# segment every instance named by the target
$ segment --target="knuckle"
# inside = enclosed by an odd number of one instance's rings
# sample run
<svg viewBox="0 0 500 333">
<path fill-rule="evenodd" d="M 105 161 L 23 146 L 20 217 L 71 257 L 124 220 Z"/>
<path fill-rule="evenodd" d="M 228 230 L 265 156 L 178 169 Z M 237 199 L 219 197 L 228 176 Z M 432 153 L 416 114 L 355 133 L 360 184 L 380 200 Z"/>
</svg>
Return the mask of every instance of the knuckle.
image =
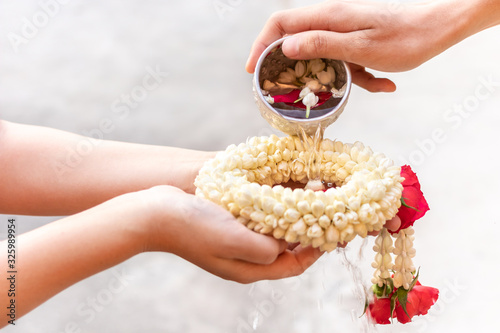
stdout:
<svg viewBox="0 0 500 333">
<path fill-rule="evenodd" d="M 282 11 L 277 11 L 272 14 L 269 19 L 269 21 L 273 23 L 280 22 L 282 19 L 284 15 L 285 10 L 280 10 Z"/>
<path fill-rule="evenodd" d="M 305 271 L 306 269 L 307 268 L 301 265 L 296 265 L 292 271 L 291 269 L 290 276 L 291 277 L 298 276 L 303 274 Z"/>
<path fill-rule="evenodd" d="M 325 35 L 318 32 L 316 32 L 309 41 L 307 45 L 307 49 L 306 51 L 311 54 L 319 54 L 323 55 L 327 53 L 328 53 L 329 48 L 330 44 L 329 40 Z"/>
<path fill-rule="evenodd" d="M 280 35 L 284 35 L 286 33 L 283 27 L 283 23 L 287 18 L 288 17 L 287 10 L 283 10 L 275 12 L 271 15 L 268 21 L 268 22 L 274 29 L 278 31 Z"/>
</svg>

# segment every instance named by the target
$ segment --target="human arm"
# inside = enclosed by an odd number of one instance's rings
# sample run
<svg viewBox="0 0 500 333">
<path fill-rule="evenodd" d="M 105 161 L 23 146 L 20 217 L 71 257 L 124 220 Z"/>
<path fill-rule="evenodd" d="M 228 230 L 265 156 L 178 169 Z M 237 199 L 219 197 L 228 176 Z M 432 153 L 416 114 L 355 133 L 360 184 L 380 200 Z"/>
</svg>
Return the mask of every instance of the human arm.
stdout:
<svg viewBox="0 0 500 333">
<path fill-rule="evenodd" d="M 254 43 L 246 67 L 248 72 L 253 73 L 258 58 L 265 48 L 274 41 L 286 35 L 295 34 L 283 43 L 283 51 L 286 56 L 295 59 L 330 58 L 344 60 L 352 64 L 353 82 L 370 91 L 395 91 L 395 85 L 389 79 L 377 78 L 365 71 L 365 67 L 381 71 L 392 72 L 404 71 L 414 68 L 471 35 L 500 23 L 500 1 L 492 0 L 473 0 L 469 1 L 445 0 L 406 4 L 360 2 L 356 1 L 340 1 L 334 0 L 307 7 L 281 11 L 271 16 Z"/>
<path fill-rule="evenodd" d="M 220 277 L 244 283 L 265 279 L 277 279 L 300 274 L 317 260 L 321 253 L 316 249 L 299 247 L 287 251 L 285 242 L 253 232 L 237 222 L 231 214 L 219 206 L 170 186 L 162 186 L 119 196 L 88 210 L 52 223 L 18 236 L 16 242 L 21 248 L 22 255 L 17 261 L 16 311 L 17 319 L 66 288 L 96 273 L 113 266 L 139 253 L 149 251 L 161 251 L 173 253 Z M 9 281 L 4 278 L 0 280 L 0 290 L 8 290 Z M 8 305 L 7 293 L 1 293 L 0 298 L 2 306 Z M 0 264 L 2 271 L 7 272 L 5 256 Z M 7 253 L 4 240 L 2 253 Z M 0 323 L 6 326 L 7 318 Z"/>
<path fill-rule="evenodd" d="M 0 213 L 28 215 L 69 215 L 92 207 L 118 195 L 149 188 L 156 185 L 172 185 L 190 193 L 194 193 L 194 180 L 200 168 L 207 159 L 213 157 L 215 153 L 176 148 L 128 143 L 93 139 L 55 129 L 12 123 L 0 120 L 0 183 L 3 190 L 0 193 Z"/>
</svg>

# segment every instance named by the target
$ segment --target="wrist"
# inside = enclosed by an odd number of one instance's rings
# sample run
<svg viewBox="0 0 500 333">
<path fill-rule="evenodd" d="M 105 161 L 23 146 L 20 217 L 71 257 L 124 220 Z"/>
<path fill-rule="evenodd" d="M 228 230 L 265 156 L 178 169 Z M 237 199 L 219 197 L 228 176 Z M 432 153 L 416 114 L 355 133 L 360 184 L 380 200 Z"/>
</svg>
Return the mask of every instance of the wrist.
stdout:
<svg viewBox="0 0 500 333">
<path fill-rule="evenodd" d="M 204 163 L 210 159 L 214 158 L 217 152 L 196 151 L 194 154 L 190 154 L 190 156 L 186 160 L 186 164 L 182 167 L 184 167 L 184 171 L 187 176 L 187 178 L 185 182 L 185 186 L 179 187 L 184 191 L 191 194 L 195 193 L 196 188 L 194 184 L 194 181 Z"/>
<path fill-rule="evenodd" d="M 109 209 L 110 219 L 114 225 L 111 229 L 115 238 L 123 239 L 123 243 L 127 244 L 127 248 L 126 252 L 131 256 L 147 251 L 147 241 L 150 234 L 150 222 L 153 217 L 154 212 L 152 211 L 150 203 L 146 195 L 147 190 L 140 191 L 123 194 L 112 199 L 98 206 L 102 208 L 107 206 Z"/>
<path fill-rule="evenodd" d="M 479 32 L 486 29 L 494 26 L 500 24 L 500 2 L 497 0 L 475 0 L 464 2 L 462 14 L 468 18 L 468 36 Z"/>
<path fill-rule="evenodd" d="M 180 217 L 182 208 L 182 197 L 188 194 L 176 187 L 165 185 L 153 187 L 136 193 L 140 196 L 140 201 L 142 206 L 143 216 L 141 230 L 139 237 L 141 243 L 140 247 L 142 252 L 157 251 L 171 252 L 175 242 L 175 234 L 179 224 L 177 222 Z"/>
<path fill-rule="evenodd" d="M 427 14 L 428 21 L 438 22 L 439 29 L 435 29 L 434 37 L 438 44 L 442 46 L 443 50 L 483 30 L 496 25 L 500 23 L 500 2 L 497 0 L 475 0 L 469 1 L 444 0 L 440 1 L 430 2 L 425 5 L 428 7 Z"/>
</svg>

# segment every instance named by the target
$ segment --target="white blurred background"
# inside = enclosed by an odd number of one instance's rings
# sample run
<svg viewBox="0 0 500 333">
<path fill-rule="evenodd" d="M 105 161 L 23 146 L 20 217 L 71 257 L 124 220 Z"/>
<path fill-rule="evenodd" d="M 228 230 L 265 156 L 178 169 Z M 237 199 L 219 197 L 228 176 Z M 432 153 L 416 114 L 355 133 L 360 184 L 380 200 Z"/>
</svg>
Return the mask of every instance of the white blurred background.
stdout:
<svg viewBox="0 0 500 333">
<path fill-rule="evenodd" d="M 497 325 L 499 232 L 500 164 L 499 149 L 500 133 L 500 28 L 494 28 L 470 38 L 413 71 L 386 75 L 398 84 L 397 92 L 390 94 L 372 94 L 355 87 L 343 116 L 326 131 L 326 137 L 347 142 L 361 141 L 401 163 L 410 163 L 418 174 L 431 209 L 416 225 L 416 265 L 421 267 L 421 283 L 441 289 L 440 298 L 426 317 L 416 317 L 413 324 L 368 328 L 364 318 L 358 319 L 364 303 L 355 296 L 357 285 L 343 263 L 342 255 L 335 252 L 325 256 L 302 276 L 286 280 L 242 285 L 220 279 L 170 254 L 158 253 L 143 254 L 70 287 L 4 330 L 10 332 L 306 332 L 492 332 Z M 0 118 L 10 121 L 56 128 L 82 134 L 92 132 L 103 119 L 110 119 L 115 126 L 105 139 L 208 150 L 221 150 L 230 144 L 244 141 L 251 136 L 276 133 L 260 116 L 253 100 L 250 75 L 245 72 L 244 65 L 253 40 L 273 11 L 315 3 L 320 1 L 255 0 L 127 1 L 70 1 L 48 9 L 54 14 L 49 17 L 41 4 L 55 1 L 5 1 L 0 2 Z M 152 68 L 163 72 L 159 86 L 140 98 L 128 111 L 116 112 L 123 94 L 131 94 Z M 362 252 L 365 259 L 357 260 L 361 241 L 355 240 L 346 250 L 347 257 L 360 264 L 363 281 L 368 284 L 371 278 L 372 238 Z M 16 216 L 21 231 L 27 231 L 57 218 Z M 27 30 L 29 37 L 15 47 L 8 39 L 15 34 L 22 36 L 27 21 L 38 23 L 36 29 Z M 456 114 L 457 106 L 467 111 Z M 22 243 L 19 252 L 22 261 Z"/>
</svg>

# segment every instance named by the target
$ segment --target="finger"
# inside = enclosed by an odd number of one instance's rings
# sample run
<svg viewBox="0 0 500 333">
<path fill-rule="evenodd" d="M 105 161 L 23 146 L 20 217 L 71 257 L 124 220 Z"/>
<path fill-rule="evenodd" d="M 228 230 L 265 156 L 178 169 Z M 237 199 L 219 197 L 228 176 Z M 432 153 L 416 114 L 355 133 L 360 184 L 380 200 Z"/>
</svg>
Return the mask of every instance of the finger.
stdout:
<svg viewBox="0 0 500 333">
<path fill-rule="evenodd" d="M 317 248 L 313 248 L 310 246 L 304 248 L 299 245 L 293 251 L 287 250 L 282 254 L 272 263 L 268 265 L 259 265 L 248 263 L 239 262 L 238 265 L 242 265 L 238 274 L 242 274 L 238 277 L 245 282 L 252 282 L 265 279 L 268 280 L 275 280 L 300 275 L 320 258 L 323 253 Z"/>
<path fill-rule="evenodd" d="M 324 253 L 318 248 L 313 248 L 312 246 L 302 247 L 302 245 L 298 245 L 293 251 L 294 258 L 300 268 L 299 270 L 300 274 L 306 270 L 318 260 Z M 289 276 L 295 276 L 296 274 Z"/>
<path fill-rule="evenodd" d="M 267 265 L 275 261 L 278 256 L 286 250 L 287 244 L 285 241 L 276 239 L 270 236 L 263 235 L 253 231 L 234 221 L 231 221 L 234 223 L 233 227 L 238 230 L 228 230 L 227 232 L 228 238 L 219 240 L 219 247 L 221 252 L 217 255 L 221 258 L 230 259 L 235 259 L 257 264 Z"/>
<path fill-rule="evenodd" d="M 350 62 L 355 62 L 361 58 L 361 54 L 364 54 L 365 41 L 361 32 L 351 32 L 343 33 L 321 30 L 313 30 L 299 33 L 298 33 L 284 40 L 282 46 L 283 53 L 289 58 L 294 59 L 310 59 L 321 58 L 338 59 Z"/>
<path fill-rule="evenodd" d="M 203 234 L 212 236 L 203 240 L 208 248 L 214 249 L 212 254 L 220 258 L 236 259 L 261 264 L 268 264 L 274 261 L 286 246 L 286 242 L 282 240 L 276 240 L 275 238 L 252 231 L 240 223 L 238 223 L 232 214 L 223 208 L 207 200 L 204 200 L 190 195 L 191 210 L 189 208 L 189 218 L 191 224 L 197 222 L 198 230 Z"/>
<path fill-rule="evenodd" d="M 283 253 L 288 247 L 288 243 L 284 240 L 279 240 L 280 245 L 280 249 L 279 254 Z"/>
<path fill-rule="evenodd" d="M 401 226 L 401 219 L 396 215 L 395 217 L 390 220 L 386 221 L 385 225 L 386 226 L 384 227 L 393 232 L 397 231 Z"/>
<path fill-rule="evenodd" d="M 399 217 L 397 216 L 396 215 L 393 219 L 386 221 L 384 227 L 393 232 L 397 231 L 401 226 L 401 221 Z M 372 236 L 376 236 L 380 233 L 380 229 L 379 231 L 373 231 L 368 233 L 368 235 Z"/>
<path fill-rule="evenodd" d="M 370 17 L 368 11 L 364 10 L 364 5 L 355 3 L 347 4 L 339 2 L 331 2 L 318 5 L 287 10 L 278 12 L 272 15 L 265 25 L 252 47 L 249 58 L 246 65 L 246 69 L 249 73 L 253 73 L 257 60 L 260 55 L 270 44 L 283 36 L 311 30 L 321 30 L 341 32 L 347 32 L 361 30 L 366 28 Z"/>
<path fill-rule="evenodd" d="M 366 71 L 364 67 L 354 64 L 349 64 L 351 71 L 352 79 L 355 84 L 371 92 L 393 92 L 396 90 L 396 86 L 394 82 L 386 78 L 377 78 L 372 74 Z"/>
</svg>

